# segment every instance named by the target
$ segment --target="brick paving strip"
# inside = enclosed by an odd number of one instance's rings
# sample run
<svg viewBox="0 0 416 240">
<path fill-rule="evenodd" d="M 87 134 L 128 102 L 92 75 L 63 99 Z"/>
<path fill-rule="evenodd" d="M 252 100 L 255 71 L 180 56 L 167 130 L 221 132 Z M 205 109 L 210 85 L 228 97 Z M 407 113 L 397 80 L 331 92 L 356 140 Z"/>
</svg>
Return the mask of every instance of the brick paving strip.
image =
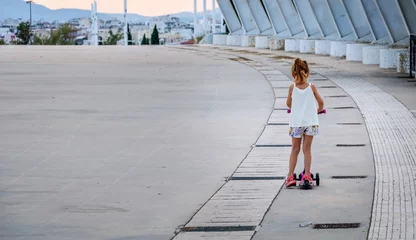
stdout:
<svg viewBox="0 0 416 240">
<path fill-rule="evenodd" d="M 395 98 L 373 85 L 348 73 L 327 69 L 314 68 L 313 70 L 329 78 L 347 92 L 357 104 L 365 120 L 373 151 L 376 171 L 376 179 L 371 223 L 368 240 L 395 239 L 416 239 L 416 221 L 415 217 L 416 205 L 416 119 L 410 110 Z"/>
</svg>

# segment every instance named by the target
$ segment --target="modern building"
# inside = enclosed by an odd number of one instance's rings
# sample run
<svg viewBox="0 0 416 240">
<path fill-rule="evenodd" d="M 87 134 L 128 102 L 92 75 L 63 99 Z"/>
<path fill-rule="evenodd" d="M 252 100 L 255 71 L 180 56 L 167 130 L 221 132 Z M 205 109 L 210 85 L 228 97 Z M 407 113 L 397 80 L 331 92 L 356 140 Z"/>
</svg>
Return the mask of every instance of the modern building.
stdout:
<svg viewBox="0 0 416 240">
<path fill-rule="evenodd" d="M 215 35 L 213 39 L 214 44 L 277 49 L 305 53 L 313 53 L 338 57 L 344 57 L 352 61 L 361 61 L 365 64 L 380 64 L 381 68 L 394 66 L 399 64 L 396 59 L 409 59 L 405 56 L 401 58 L 396 54 L 404 54 L 409 44 L 411 35 L 416 33 L 416 0 L 411 0 L 217 0 L 228 28 L 229 34 Z M 386 65 L 379 60 L 386 60 Z M 402 63 L 407 64 L 407 60 Z"/>
</svg>

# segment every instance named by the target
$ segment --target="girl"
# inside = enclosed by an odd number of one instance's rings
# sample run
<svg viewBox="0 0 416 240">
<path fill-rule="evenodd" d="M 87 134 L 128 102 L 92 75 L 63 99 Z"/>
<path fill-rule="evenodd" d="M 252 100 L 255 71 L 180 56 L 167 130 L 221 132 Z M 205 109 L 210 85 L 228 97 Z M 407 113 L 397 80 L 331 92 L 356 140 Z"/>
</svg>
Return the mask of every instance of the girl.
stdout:
<svg viewBox="0 0 416 240">
<path fill-rule="evenodd" d="M 310 72 L 307 62 L 297 58 L 292 66 L 292 75 L 295 83 L 290 86 L 286 104 L 291 109 L 290 120 L 290 127 L 289 134 L 292 138 L 292 149 L 289 164 L 289 171 L 286 183 L 286 187 L 296 186 L 296 180 L 293 175 L 297 162 L 298 155 L 300 151 L 301 142 L 303 137 L 303 145 L 302 149 L 304 154 L 304 162 L 305 172 L 301 184 L 306 180 L 312 183 L 312 179 L 310 175 L 311 162 L 312 162 L 311 148 L 313 137 L 318 134 L 318 127 L 319 123 L 318 118 L 318 113 L 323 111 L 324 107 L 324 103 L 315 86 L 307 82 Z M 318 102 L 319 107 L 317 108 L 315 100 Z"/>
</svg>

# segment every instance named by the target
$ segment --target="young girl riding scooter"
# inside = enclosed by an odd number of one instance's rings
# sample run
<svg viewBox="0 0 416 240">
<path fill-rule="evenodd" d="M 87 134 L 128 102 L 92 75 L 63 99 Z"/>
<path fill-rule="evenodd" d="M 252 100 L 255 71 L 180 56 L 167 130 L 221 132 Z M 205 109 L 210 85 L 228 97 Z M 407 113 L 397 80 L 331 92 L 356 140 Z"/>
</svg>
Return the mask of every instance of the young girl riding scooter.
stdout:
<svg viewBox="0 0 416 240">
<path fill-rule="evenodd" d="M 291 109 L 290 120 L 290 127 L 289 134 L 292 138 L 292 149 L 289 164 L 289 172 L 286 181 L 286 187 L 296 186 L 296 180 L 294 176 L 293 177 L 302 141 L 303 138 L 303 144 L 302 148 L 304 155 L 304 176 L 302 180 L 301 185 L 306 181 L 312 183 L 311 173 L 310 172 L 312 160 L 311 146 L 314 136 L 318 135 L 318 127 L 319 125 L 318 114 L 324 110 L 324 102 L 319 94 L 316 86 L 307 82 L 310 72 L 307 62 L 297 58 L 292 66 L 292 75 L 294 79 L 294 83 L 290 86 L 286 104 Z M 319 104 L 317 108 L 316 102 Z"/>
</svg>

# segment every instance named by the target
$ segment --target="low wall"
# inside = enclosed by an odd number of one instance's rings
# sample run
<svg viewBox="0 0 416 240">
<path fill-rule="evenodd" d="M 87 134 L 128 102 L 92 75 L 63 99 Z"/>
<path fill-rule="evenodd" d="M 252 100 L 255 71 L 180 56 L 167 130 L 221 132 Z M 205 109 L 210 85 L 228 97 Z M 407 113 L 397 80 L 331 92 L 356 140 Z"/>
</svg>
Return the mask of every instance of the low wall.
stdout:
<svg viewBox="0 0 416 240">
<path fill-rule="evenodd" d="M 216 45 L 227 45 L 227 35 L 223 34 L 214 34 L 213 37 L 213 44 Z"/>
<path fill-rule="evenodd" d="M 299 52 L 300 50 L 300 40 L 298 39 L 285 39 L 285 51 L 288 52 Z"/>
<path fill-rule="evenodd" d="M 241 35 L 227 35 L 227 45 L 232 46 L 241 46 Z"/>
<path fill-rule="evenodd" d="M 410 59 L 410 57 L 409 52 L 399 52 L 398 54 L 397 52 L 396 58 L 397 68 L 397 72 L 402 73 L 409 73 Z"/>
<path fill-rule="evenodd" d="M 409 51 L 406 49 L 381 49 L 380 52 L 380 68 L 397 68 L 397 55 L 401 53 L 405 53 Z"/>
<path fill-rule="evenodd" d="M 245 35 L 241 36 L 241 46 L 244 47 L 254 47 L 255 45 L 255 36 L 248 35 Z"/>
<path fill-rule="evenodd" d="M 269 37 L 265 36 L 256 36 L 255 39 L 255 48 L 262 49 L 268 49 L 269 47 Z"/>
<path fill-rule="evenodd" d="M 305 40 L 301 39 L 300 41 L 299 50 L 300 53 L 315 53 L 315 40 Z"/>
<path fill-rule="evenodd" d="M 365 45 L 367 44 L 347 44 L 346 55 L 346 60 L 349 61 L 363 61 L 363 47 L 367 46 Z"/>
<path fill-rule="evenodd" d="M 284 50 L 285 48 L 285 41 L 284 39 L 270 38 L 269 39 L 269 46 L 270 50 Z"/>
<path fill-rule="evenodd" d="M 333 57 L 345 57 L 346 55 L 347 42 L 332 41 L 331 43 L 330 56 Z"/>
<path fill-rule="evenodd" d="M 316 40 L 315 43 L 315 54 L 320 55 L 330 55 L 331 53 L 331 41 L 323 40 Z"/>
<path fill-rule="evenodd" d="M 363 64 L 380 64 L 380 51 L 381 49 L 385 49 L 388 47 L 386 46 L 379 45 L 377 46 L 367 46 L 363 47 Z"/>
</svg>

